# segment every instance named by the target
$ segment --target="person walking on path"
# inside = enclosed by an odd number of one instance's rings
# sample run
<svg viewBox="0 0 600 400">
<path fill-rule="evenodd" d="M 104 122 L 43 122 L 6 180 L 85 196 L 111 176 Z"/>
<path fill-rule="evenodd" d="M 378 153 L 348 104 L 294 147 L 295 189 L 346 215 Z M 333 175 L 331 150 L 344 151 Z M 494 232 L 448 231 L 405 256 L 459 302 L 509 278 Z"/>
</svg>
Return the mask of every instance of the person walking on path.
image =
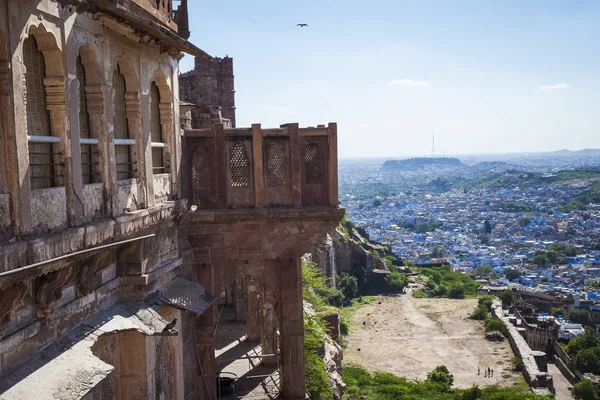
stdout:
<svg viewBox="0 0 600 400">
<path fill-rule="evenodd" d="M 480 368 L 478 365 L 478 377 L 480 374 Z"/>
<path fill-rule="evenodd" d="M 491 376 L 493 377 L 494 372 L 492 368 L 491 371 Z"/>
</svg>

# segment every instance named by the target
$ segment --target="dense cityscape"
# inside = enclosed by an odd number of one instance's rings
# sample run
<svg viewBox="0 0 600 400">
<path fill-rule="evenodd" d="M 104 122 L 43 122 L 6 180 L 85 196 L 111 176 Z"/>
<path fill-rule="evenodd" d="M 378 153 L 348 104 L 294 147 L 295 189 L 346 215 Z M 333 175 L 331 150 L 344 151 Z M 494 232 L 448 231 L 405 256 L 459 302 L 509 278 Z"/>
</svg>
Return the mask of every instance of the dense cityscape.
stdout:
<svg viewBox="0 0 600 400">
<path fill-rule="evenodd" d="M 544 156 L 506 156 L 500 161 L 481 161 L 473 157 L 456 165 L 395 163 L 375 160 L 342 162 L 340 169 L 340 197 L 352 220 L 367 231 L 372 239 L 392 246 L 397 256 L 416 265 L 434 262 L 451 264 L 455 270 L 470 271 L 489 264 L 493 270 L 490 276 L 505 284 L 505 268 L 520 271 L 518 283 L 532 287 L 543 284 L 538 290 L 561 290 L 577 293 L 600 276 L 600 173 L 598 152 L 578 152 L 560 152 Z"/>
</svg>

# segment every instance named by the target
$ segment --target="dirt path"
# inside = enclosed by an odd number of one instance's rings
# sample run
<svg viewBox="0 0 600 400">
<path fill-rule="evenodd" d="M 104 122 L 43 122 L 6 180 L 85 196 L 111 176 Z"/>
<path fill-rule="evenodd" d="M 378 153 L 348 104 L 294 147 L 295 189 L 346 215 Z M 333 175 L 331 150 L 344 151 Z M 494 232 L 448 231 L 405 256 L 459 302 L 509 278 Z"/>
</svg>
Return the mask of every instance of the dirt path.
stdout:
<svg viewBox="0 0 600 400">
<path fill-rule="evenodd" d="M 474 384 L 481 385 L 499 384 L 505 386 L 516 384 L 521 381 L 521 375 L 511 371 L 510 362 L 513 354 L 507 341 L 499 343 L 486 341 L 481 322 L 469 320 L 468 316 L 476 306 L 477 300 L 473 299 L 462 300 L 440 299 L 417 299 L 408 294 L 391 297 L 379 297 L 380 304 L 375 303 L 357 310 L 352 317 L 348 348 L 344 351 L 344 359 L 349 362 L 356 362 L 372 369 L 383 370 L 410 378 L 425 379 L 428 372 L 438 365 L 446 365 L 454 376 L 455 387 L 469 387 Z M 488 367 L 493 368 L 495 375 L 491 378 L 484 378 L 484 369 Z M 478 366 L 481 366 L 481 375 L 477 375 Z"/>
</svg>

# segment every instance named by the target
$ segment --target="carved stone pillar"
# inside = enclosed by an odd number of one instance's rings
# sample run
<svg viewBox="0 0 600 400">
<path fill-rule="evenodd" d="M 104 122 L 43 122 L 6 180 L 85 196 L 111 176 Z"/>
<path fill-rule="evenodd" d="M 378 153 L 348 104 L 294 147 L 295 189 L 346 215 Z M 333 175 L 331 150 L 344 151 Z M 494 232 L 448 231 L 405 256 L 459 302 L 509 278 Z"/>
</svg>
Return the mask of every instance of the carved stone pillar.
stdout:
<svg viewBox="0 0 600 400">
<path fill-rule="evenodd" d="M 133 162 L 137 171 L 135 175 L 138 179 L 140 189 L 141 199 L 140 204 L 141 208 L 146 208 L 148 204 L 147 180 L 146 151 L 146 147 L 148 140 L 144 137 L 142 129 L 141 107 L 138 92 L 127 92 L 125 96 L 127 121 L 130 135 L 130 137 L 135 138 L 136 144 L 131 149 Z"/>
<path fill-rule="evenodd" d="M 281 354 L 280 372 L 281 376 L 281 392 L 284 397 L 295 398 L 305 398 L 304 340 L 301 264 L 301 258 L 290 258 L 281 260 L 280 268 L 281 278 L 280 312 Z"/>
<path fill-rule="evenodd" d="M 4 177 L 0 177 L 0 184 L 4 184 L 10 195 L 11 213 L 14 232 L 18 233 L 22 232 L 21 211 L 21 203 L 19 199 L 19 187 L 18 157 L 16 137 L 16 133 L 14 129 L 14 116 L 12 107 L 11 84 L 10 76 L 11 69 L 8 61 L 0 60 L 0 154 L 3 158 L 4 165 L 0 167 L 0 169 L 5 171 Z"/>
<path fill-rule="evenodd" d="M 269 285 L 265 284 L 261 284 L 261 294 L 260 298 L 261 302 L 260 318 L 261 326 L 261 341 L 262 355 L 271 354 L 274 356 L 267 356 L 262 358 L 262 364 L 268 366 L 277 366 L 278 362 L 278 355 L 277 336 L 278 324 L 275 307 L 276 307 L 276 303 L 275 298 Z"/>
<path fill-rule="evenodd" d="M 216 372 L 215 349 L 214 331 L 215 321 L 215 307 L 213 303 L 202 315 L 196 317 L 194 324 L 197 355 L 199 366 L 200 375 L 198 377 L 199 400 L 207 400 L 216 399 Z"/>
<path fill-rule="evenodd" d="M 169 171 L 171 175 L 171 198 L 177 198 L 177 178 L 178 180 L 176 164 L 176 143 L 173 119 L 172 104 L 169 102 L 162 102 L 159 104 L 161 127 L 163 141 L 167 143 L 167 148 L 163 152 L 165 167 L 165 171 Z"/>
<path fill-rule="evenodd" d="M 75 225 L 74 221 L 78 220 L 83 214 L 83 203 L 80 198 L 77 202 L 73 187 L 72 170 L 71 141 L 67 131 L 66 107 L 65 94 L 65 78 L 61 76 L 43 78 L 46 92 L 46 106 L 50 116 L 50 124 L 52 136 L 59 137 L 61 141 L 58 147 L 61 154 L 58 154 L 54 156 L 55 170 L 57 177 L 57 185 L 65 187 L 67 210 L 67 218 L 71 226 Z"/>
<path fill-rule="evenodd" d="M 260 282 L 255 278 L 249 275 L 246 278 L 246 287 L 247 291 L 246 300 L 246 313 L 247 317 L 246 324 L 247 337 L 249 341 L 255 341 L 260 340 Z"/>
<path fill-rule="evenodd" d="M 234 287 L 234 300 L 235 316 L 236 322 L 246 322 L 247 318 L 245 305 L 246 303 L 246 297 L 245 280 L 242 278 L 235 280 Z"/>
<path fill-rule="evenodd" d="M 94 166 L 94 173 L 98 173 L 103 184 L 103 193 L 104 215 L 112 215 L 112 204 L 111 199 L 113 195 L 112 179 L 111 175 L 111 164 L 109 156 L 108 140 L 106 133 L 107 122 L 105 110 L 103 89 L 102 85 L 87 85 L 85 89 L 88 112 L 90 119 L 90 124 L 91 136 L 99 141 L 97 147 L 98 155 L 96 159 L 100 164 Z"/>
</svg>

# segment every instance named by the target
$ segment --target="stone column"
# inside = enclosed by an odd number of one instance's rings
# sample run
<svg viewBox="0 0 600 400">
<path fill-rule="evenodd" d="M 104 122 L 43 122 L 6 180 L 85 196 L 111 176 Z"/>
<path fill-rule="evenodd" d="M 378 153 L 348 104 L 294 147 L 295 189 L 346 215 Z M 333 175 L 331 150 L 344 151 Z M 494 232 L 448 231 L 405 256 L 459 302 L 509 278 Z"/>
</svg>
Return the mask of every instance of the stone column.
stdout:
<svg viewBox="0 0 600 400">
<path fill-rule="evenodd" d="M 214 331 L 215 319 L 215 307 L 213 303 L 202 315 L 196 317 L 194 322 L 197 356 L 199 364 L 199 372 L 197 385 L 200 400 L 212 400 L 216 399 L 216 372 L 215 349 Z"/>
<path fill-rule="evenodd" d="M 246 303 L 245 279 L 237 279 L 234 284 L 234 300 L 235 316 L 236 322 L 246 322 L 246 309 L 245 307 Z"/>
<path fill-rule="evenodd" d="M 249 341 L 255 341 L 260 340 L 260 282 L 255 278 L 249 275 L 246 278 L 246 325 L 247 337 Z"/>
<path fill-rule="evenodd" d="M 132 156 L 132 161 L 136 163 L 134 168 L 138 171 L 134 175 L 138 178 L 141 197 L 140 204 L 140 208 L 147 208 L 149 199 L 148 196 L 147 161 L 146 157 L 148 141 L 143 133 L 142 126 L 141 106 L 138 92 L 127 92 L 125 95 L 127 119 L 130 137 L 135 138 L 136 144 L 131 148 Z"/>
<path fill-rule="evenodd" d="M 281 260 L 280 266 L 281 298 L 280 305 L 281 361 L 280 365 L 281 383 L 281 392 L 284 397 L 304 399 L 305 395 L 304 341 L 302 288 L 301 271 L 301 258 L 290 258 Z"/>
<path fill-rule="evenodd" d="M 274 354 L 274 356 L 262 357 L 262 364 L 266 366 L 277 366 L 278 362 L 277 351 L 278 351 L 277 340 L 277 334 L 278 324 L 275 309 L 276 302 L 271 289 L 269 285 L 263 283 L 261 286 L 261 294 L 260 298 L 261 302 L 261 326 L 261 342 L 262 354 Z"/>
<path fill-rule="evenodd" d="M 176 140 L 175 136 L 179 130 L 174 130 L 172 106 L 171 101 L 159 103 L 161 130 L 163 141 L 167 143 L 167 147 L 166 151 L 163 151 L 164 163 L 166 169 L 171 175 L 171 179 L 170 198 L 177 198 L 177 183 L 178 177 L 176 165 L 176 157 L 177 155 Z"/>
<path fill-rule="evenodd" d="M 200 400 L 216 400 L 216 376 L 215 345 L 214 334 L 217 308 L 214 303 L 204 311 L 203 314 L 195 318 L 193 324 L 197 355 L 194 355 L 198 363 L 198 377 L 197 386 Z M 193 267 L 193 276 L 195 281 L 214 293 L 215 287 L 215 269 L 223 266 L 216 266 L 206 262 L 205 256 L 199 254 L 194 256 Z"/>
<path fill-rule="evenodd" d="M 104 105 L 104 89 L 102 85 L 86 85 L 85 90 L 87 103 L 88 113 L 90 117 L 90 124 L 91 136 L 99 141 L 97 148 L 99 155 L 97 159 L 99 164 L 94 166 L 94 172 L 99 174 L 102 183 L 104 188 L 103 193 L 103 202 L 104 208 L 103 213 L 108 216 L 112 215 L 112 211 L 113 205 L 111 200 L 113 197 L 113 191 L 111 171 L 113 163 L 110 157 L 108 136 L 104 133 L 107 125 L 106 113 Z"/>
</svg>

